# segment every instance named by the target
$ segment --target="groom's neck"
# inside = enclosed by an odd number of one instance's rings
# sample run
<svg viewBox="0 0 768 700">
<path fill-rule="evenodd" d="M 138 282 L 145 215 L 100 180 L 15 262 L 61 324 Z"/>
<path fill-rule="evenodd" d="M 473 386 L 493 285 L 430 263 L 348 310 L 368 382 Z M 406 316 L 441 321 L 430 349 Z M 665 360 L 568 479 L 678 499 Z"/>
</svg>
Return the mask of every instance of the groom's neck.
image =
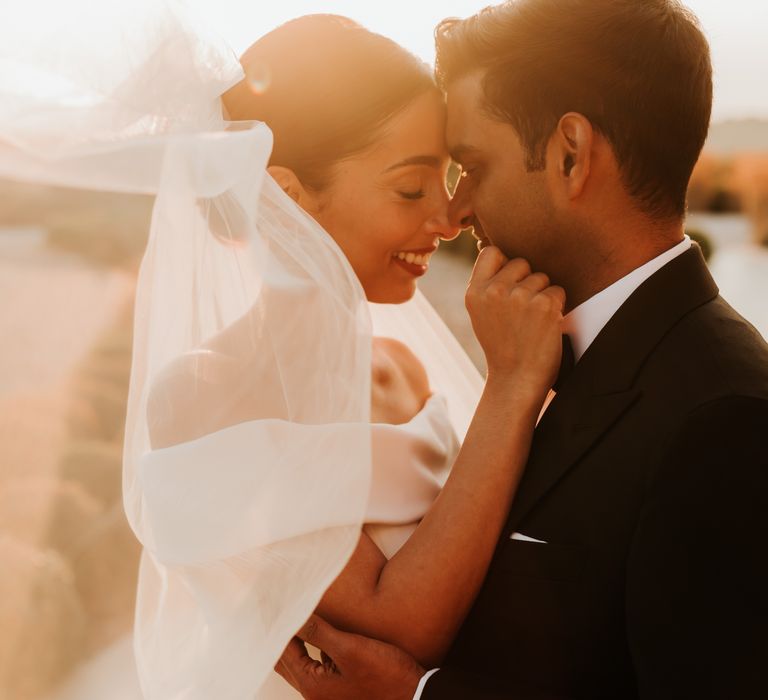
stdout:
<svg viewBox="0 0 768 700">
<path fill-rule="evenodd" d="M 646 218 L 638 222 L 632 222 L 605 227 L 595 233 L 595 245 L 584 248 L 583 260 L 572 266 L 573 274 L 572 279 L 563 282 L 567 295 L 566 312 L 570 311 L 653 259 L 667 251 L 683 240 L 684 226 L 682 222 L 669 222 L 663 223 Z"/>
</svg>

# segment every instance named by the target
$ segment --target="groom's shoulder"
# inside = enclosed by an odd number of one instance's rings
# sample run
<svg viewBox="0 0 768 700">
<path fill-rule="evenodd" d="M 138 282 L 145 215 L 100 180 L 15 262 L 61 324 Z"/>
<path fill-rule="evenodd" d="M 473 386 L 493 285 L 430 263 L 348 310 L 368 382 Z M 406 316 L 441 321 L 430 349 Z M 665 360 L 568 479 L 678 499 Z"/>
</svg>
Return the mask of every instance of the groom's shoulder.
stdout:
<svg viewBox="0 0 768 700">
<path fill-rule="evenodd" d="M 674 371 L 684 377 L 688 385 L 694 384 L 723 396 L 749 396 L 768 400 L 768 344 L 756 328 L 729 305 L 722 297 L 717 297 L 687 314 L 674 327 L 658 348 L 660 361 L 674 366 Z"/>
<path fill-rule="evenodd" d="M 719 296 L 682 317 L 651 354 L 639 380 L 640 388 L 658 414 L 654 427 L 656 437 L 649 449 L 659 458 L 650 460 L 657 475 L 676 473 L 680 476 L 699 474 L 709 465 L 714 476 L 724 462 L 738 462 L 738 469 L 765 476 L 768 468 L 768 450 L 764 439 L 768 418 L 768 345 L 759 332 Z"/>
</svg>

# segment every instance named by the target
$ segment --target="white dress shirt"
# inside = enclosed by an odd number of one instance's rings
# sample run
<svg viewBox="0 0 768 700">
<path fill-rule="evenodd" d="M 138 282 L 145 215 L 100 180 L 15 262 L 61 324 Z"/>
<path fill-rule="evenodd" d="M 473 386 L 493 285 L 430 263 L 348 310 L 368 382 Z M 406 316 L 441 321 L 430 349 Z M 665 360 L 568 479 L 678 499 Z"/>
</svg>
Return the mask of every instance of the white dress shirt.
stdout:
<svg viewBox="0 0 768 700">
<path fill-rule="evenodd" d="M 578 362 L 602 330 L 625 302 L 644 282 L 670 262 L 691 248 L 692 242 L 686 235 L 681 242 L 638 268 L 581 304 L 564 317 L 564 331 L 570 338 L 574 353 L 574 361 Z M 420 700 L 427 681 L 440 669 L 432 669 L 423 676 L 412 700 Z"/>
<path fill-rule="evenodd" d="M 570 338 L 574 353 L 574 359 L 577 363 L 598 335 L 625 302 L 644 282 L 670 262 L 691 248 L 692 242 L 686 235 L 681 242 L 633 271 L 586 301 L 566 315 L 564 319 L 564 331 Z"/>
</svg>

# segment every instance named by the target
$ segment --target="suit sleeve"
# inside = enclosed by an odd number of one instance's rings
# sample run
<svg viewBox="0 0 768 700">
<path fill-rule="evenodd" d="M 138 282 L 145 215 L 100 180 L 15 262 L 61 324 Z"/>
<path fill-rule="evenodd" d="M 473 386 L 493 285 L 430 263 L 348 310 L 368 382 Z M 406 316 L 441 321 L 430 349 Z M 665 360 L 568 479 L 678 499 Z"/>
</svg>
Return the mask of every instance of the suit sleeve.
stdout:
<svg viewBox="0 0 768 700">
<path fill-rule="evenodd" d="M 570 700 L 564 696 L 557 696 L 517 685 L 510 681 L 496 680 L 450 667 L 443 668 L 432 676 L 428 681 L 421 696 L 421 700 L 493 700 Z"/>
<path fill-rule="evenodd" d="M 626 600 L 628 639 L 642 699 L 662 700 L 687 697 L 708 700 L 763 697 L 768 687 L 768 401 L 751 398 L 729 398 L 708 404 L 690 415 L 674 436 L 663 457 L 634 538 L 628 562 Z"/>
</svg>

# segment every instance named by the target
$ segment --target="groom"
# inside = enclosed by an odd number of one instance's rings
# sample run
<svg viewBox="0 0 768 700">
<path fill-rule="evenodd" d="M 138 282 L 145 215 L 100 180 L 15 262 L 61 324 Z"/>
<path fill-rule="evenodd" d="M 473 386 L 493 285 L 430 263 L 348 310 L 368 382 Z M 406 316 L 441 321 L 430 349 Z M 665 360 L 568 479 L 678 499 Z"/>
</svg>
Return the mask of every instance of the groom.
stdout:
<svg viewBox="0 0 768 700">
<path fill-rule="evenodd" d="M 768 345 L 720 296 L 699 251 L 683 233 L 687 183 L 708 131 L 713 83 L 708 46 L 694 18 L 676 0 L 518 0 L 485 10 L 466 21 L 443 21 L 438 30 L 438 76 L 448 97 L 448 143 L 466 173 L 452 202 L 455 223 L 472 224 L 479 239 L 510 257 L 523 257 L 566 290 L 570 307 L 564 323 L 576 362 L 538 424 L 526 473 L 483 587 L 440 671 L 429 673 L 396 647 L 339 631 L 315 617 L 301 635 L 324 650 L 334 663 L 315 667 L 294 643 L 282 659 L 279 670 L 310 700 L 513 700 L 626 698 L 750 700 L 768 696 Z"/>
</svg>

